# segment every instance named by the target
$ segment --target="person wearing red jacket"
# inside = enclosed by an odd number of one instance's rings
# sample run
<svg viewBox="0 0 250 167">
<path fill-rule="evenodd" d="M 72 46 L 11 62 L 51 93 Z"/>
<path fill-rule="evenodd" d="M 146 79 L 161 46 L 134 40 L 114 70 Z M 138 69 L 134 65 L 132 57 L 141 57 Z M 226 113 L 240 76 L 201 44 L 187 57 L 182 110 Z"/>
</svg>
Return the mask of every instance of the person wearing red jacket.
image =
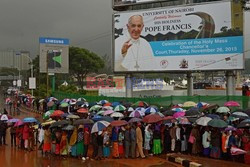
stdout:
<svg viewBox="0 0 250 167">
<path fill-rule="evenodd" d="M 24 146 L 25 150 L 28 150 L 29 148 L 29 128 L 28 124 L 25 124 L 23 130 L 23 134 Z"/>
</svg>

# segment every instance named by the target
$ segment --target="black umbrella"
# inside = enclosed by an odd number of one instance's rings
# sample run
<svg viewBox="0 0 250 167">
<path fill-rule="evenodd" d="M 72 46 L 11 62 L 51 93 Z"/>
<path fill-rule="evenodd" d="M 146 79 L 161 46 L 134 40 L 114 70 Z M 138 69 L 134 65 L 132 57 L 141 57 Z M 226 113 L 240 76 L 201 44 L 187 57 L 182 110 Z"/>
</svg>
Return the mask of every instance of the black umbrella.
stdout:
<svg viewBox="0 0 250 167">
<path fill-rule="evenodd" d="M 169 110 L 164 112 L 163 111 L 163 115 L 168 116 L 173 116 L 176 112 L 177 111 Z"/>
<path fill-rule="evenodd" d="M 77 101 L 76 104 L 76 106 L 80 106 L 84 104 L 86 102 L 82 101 Z"/>
<path fill-rule="evenodd" d="M 192 108 L 187 111 L 186 112 L 185 116 L 198 116 L 200 113 L 198 108 L 193 108 L 195 107 Z"/>
<path fill-rule="evenodd" d="M 100 118 L 100 120 L 104 120 L 105 121 L 110 122 L 114 121 L 114 119 L 108 116 L 104 116 Z"/>
<path fill-rule="evenodd" d="M 199 117 L 187 117 L 187 118 L 191 123 L 195 123 L 196 121 Z"/>
<path fill-rule="evenodd" d="M 90 119 L 78 119 L 80 120 L 75 120 L 73 124 L 75 125 L 79 125 L 90 124 L 94 124 L 94 121 Z"/>
<path fill-rule="evenodd" d="M 69 123 L 69 121 L 65 120 L 60 120 L 62 121 L 58 121 L 56 122 L 51 124 L 50 128 L 58 127 L 62 127 L 62 126 L 70 124 Z"/>
<path fill-rule="evenodd" d="M 237 127 L 240 128 L 250 128 L 250 119 L 247 119 L 241 122 L 240 123 Z"/>
</svg>

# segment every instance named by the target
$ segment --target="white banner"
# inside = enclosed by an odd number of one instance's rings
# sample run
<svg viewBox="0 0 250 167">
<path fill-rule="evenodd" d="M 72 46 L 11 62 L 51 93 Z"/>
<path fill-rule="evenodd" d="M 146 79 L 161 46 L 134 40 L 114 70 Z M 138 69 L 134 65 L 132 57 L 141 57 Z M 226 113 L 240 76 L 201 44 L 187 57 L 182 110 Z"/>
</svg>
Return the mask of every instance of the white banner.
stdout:
<svg viewBox="0 0 250 167">
<path fill-rule="evenodd" d="M 192 6 L 188 6 L 167 8 L 163 8 L 152 10 L 123 12 L 114 14 L 114 68 L 115 72 L 119 72 L 154 71 L 178 71 L 221 70 L 243 69 L 243 23 L 242 19 L 241 6 L 237 4 L 231 4 L 231 2 L 218 2 L 214 3 L 209 3 Z"/>
<path fill-rule="evenodd" d="M 29 81 L 29 89 L 36 89 L 36 78 L 31 78 L 30 76 Z"/>
<path fill-rule="evenodd" d="M 21 87 L 21 80 L 17 80 L 17 86 L 20 87 Z"/>
</svg>

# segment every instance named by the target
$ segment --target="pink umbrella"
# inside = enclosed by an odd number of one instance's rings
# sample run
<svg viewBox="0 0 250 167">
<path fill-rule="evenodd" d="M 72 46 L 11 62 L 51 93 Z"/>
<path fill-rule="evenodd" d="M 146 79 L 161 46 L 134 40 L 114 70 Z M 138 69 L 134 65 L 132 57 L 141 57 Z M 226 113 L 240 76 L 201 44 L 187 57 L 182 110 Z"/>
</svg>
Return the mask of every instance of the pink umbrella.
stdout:
<svg viewBox="0 0 250 167">
<path fill-rule="evenodd" d="M 182 117 L 185 116 L 185 112 L 178 112 L 174 114 L 173 117 L 176 118 Z"/>
<path fill-rule="evenodd" d="M 103 113 L 104 116 L 107 115 L 114 113 L 114 111 L 112 110 L 108 110 Z"/>
<path fill-rule="evenodd" d="M 21 120 L 17 121 L 14 125 L 14 127 L 20 126 L 24 124 L 25 123 Z"/>
<path fill-rule="evenodd" d="M 229 101 L 225 103 L 224 102 L 224 106 L 229 107 L 239 107 L 240 105 L 238 102 L 234 101 Z"/>
<path fill-rule="evenodd" d="M 235 155 L 246 154 L 247 152 L 246 151 L 233 146 L 232 146 L 230 151 L 231 153 L 231 155 Z"/>
</svg>

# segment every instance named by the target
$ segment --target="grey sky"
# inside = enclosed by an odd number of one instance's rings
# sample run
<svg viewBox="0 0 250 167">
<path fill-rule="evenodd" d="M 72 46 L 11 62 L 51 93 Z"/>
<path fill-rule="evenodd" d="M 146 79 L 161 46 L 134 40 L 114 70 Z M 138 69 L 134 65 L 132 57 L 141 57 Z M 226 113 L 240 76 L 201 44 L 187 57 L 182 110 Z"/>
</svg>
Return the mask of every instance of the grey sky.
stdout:
<svg viewBox="0 0 250 167">
<path fill-rule="evenodd" d="M 111 43 L 112 21 L 112 15 L 111 0 L 1 0 L 0 5 L 0 50 L 12 49 L 17 50 L 26 50 L 30 51 L 33 57 L 37 54 L 39 54 L 39 46 L 38 39 L 40 36 L 45 37 L 58 37 L 69 38 L 72 45 L 86 48 L 100 55 L 106 54 L 111 55 Z M 250 28 L 247 28 L 246 33 L 245 40 L 248 46 L 245 50 L 250 49 L 249 45 L 250 41 Z M 245 18 L 246 20 L 250 20 L 250 13 L 248 13 Z M 246 22 L 246 27 L 250 27 L 250 22 Z M 250 57 L 250 52 L 248 52 L 248 57 Z"/>
</svg>

